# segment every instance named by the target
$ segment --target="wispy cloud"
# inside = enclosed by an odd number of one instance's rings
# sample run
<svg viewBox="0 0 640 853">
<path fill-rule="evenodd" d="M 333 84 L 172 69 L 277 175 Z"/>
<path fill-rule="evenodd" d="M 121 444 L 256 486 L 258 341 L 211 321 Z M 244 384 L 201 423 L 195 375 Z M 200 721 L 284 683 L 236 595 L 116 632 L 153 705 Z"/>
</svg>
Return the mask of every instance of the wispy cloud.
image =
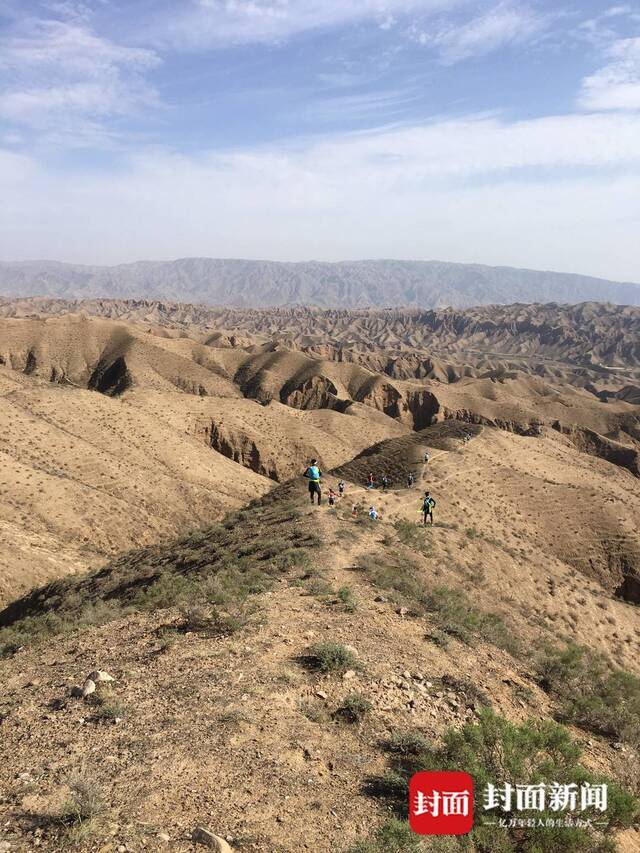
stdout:
<svg viewBox="0 0 640 853">
<path fill-rule="evenodd" d="M 640 37 L 616 40 L 608 51 L 609 62 L 596 72 L 583 80 L 581 92 L 579 96 L 579 106 L 586 110 L 640 110 Z"/>
<path fill-rule="evenodd" d="M 26 18 L 9 30 L 0 41 L 0 65 L 4 84 L 0 92 L 0 117 L 16 125 L 73 137 L 78 145 L 100 132 L 100 122 L 110 117 L 125 115 L 142 105 L 154 102 L 155 94 L 144 75 L 160 61 L 152 50 L 119 45 L 94 33 L 82 18 L 87 12 L 76 4 L 58 4 L 64 13 L 62 18 Z"/>
<path fill-rule="evenodd" d="M 546 17 L 535 12 L 530 7 L 506 1 L 491 6 L 479 14 L 463 22 L 451 23 L 447 21 L 428 23 L 425 28 L 415 25 L 410 29 L 411 35 L 423 45 L 436 48 L 445 63 L 452 63 L 474 56 L 483 56 L 503 46 L 525 42 L 542 30 L 546 24 Z"/>
<path fill-rule="evenodd" d="M 268 43 L 280 42 L 306 32 L 370 20 L 384 30 L 392 29 L 398 16 L 442 10 L 460 5 L 466 0 L 198 0 L 188 4 L 170 4 L 147 32 L 156 44 L 195 49 L 211 46 L 227 46 L 235 44 Z"/>
</svg>

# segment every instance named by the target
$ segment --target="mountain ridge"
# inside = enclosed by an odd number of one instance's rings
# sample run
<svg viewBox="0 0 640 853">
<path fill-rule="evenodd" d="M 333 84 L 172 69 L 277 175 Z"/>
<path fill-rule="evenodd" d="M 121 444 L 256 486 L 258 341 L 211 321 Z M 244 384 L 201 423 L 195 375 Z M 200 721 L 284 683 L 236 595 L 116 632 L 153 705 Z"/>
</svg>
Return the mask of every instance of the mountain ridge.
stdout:
<svg viewBox="0 0 640 853">
<path fill-rule="evenodd" d="M 640 285 L 629 282 L 618 282 L 579 274 L 439 261 L 412 261 L 387 259 L 331 262 L 317 261 L 291 262 L 193 257 L 166 261 L 140 261 L 110 266 L 70 264 L 57 261 L 0 261 L 0 296 L 45 296 L 61 298 L 142 298 L 243 307 L 271 307 L 310 304 L 320 307 L 348 308 L 410 306 L 429 309 L 520 302 L 559 302 L 610 301 L 616 304 L 640 305 Z"/>
</svg>

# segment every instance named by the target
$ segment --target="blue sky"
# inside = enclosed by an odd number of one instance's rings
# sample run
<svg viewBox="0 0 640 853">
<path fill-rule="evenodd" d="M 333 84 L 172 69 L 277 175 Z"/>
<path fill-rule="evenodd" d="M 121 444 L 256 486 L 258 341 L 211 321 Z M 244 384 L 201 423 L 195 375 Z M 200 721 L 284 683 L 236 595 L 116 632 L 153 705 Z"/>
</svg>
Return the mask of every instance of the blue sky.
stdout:
<svg viewBox="0 0 640 853">
<path fill-rule="evenodd" d="M 640 281 L 640 3 L 491 0 L 90 0 L 0 0 L 0 258 L 48 258 L 98 264 L 197 255 L 295 260 L 376 257 L 430 258 L 559 269 Z"/>
</svg>

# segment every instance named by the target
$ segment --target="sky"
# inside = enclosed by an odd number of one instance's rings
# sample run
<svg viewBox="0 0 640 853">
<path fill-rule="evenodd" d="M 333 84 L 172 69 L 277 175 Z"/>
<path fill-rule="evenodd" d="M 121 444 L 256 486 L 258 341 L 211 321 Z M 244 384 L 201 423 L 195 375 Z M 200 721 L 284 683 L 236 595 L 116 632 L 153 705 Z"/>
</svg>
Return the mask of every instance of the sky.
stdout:
<svg viewBox="0 0 640 853">
<path fill-rule="evenodd" d="M 48 259 L 94 264 L 199 256 L 285 260 L 382 258 L 433 259 L 570 271 L 640 282 L 640 1 L 614 4 L 589 0 L 175 0 L 0 0 L 0 259 Z"/>
</svg>

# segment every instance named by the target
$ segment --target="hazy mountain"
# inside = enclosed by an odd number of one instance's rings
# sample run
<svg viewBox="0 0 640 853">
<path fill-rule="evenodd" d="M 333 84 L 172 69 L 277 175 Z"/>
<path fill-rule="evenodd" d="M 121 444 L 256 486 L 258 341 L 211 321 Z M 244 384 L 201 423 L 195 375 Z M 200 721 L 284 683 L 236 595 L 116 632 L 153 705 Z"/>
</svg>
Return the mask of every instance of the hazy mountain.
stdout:
<svg viewBox="0 0 640 853">
<path fill-rule="evenodd" d="M 309 304 L 327 307 L 354 307 L 411 305 L 426 308 L 520 302 L 580 302 L 593 300 L 635 305 L 640 305 L 640 286 L 632 283 L 619 283 L 580 275 L 509 268 L 427 261 L 379 260 L 331 263 L 319 262 L 288 263 L 264 261 L 188 258 L 164 262 L 145 261 L 109 267 L 75 265 L 48 261 L 0 262 L 0 296 L 21 296 L 142 298 L 250 307 Z"/>
</svg>

